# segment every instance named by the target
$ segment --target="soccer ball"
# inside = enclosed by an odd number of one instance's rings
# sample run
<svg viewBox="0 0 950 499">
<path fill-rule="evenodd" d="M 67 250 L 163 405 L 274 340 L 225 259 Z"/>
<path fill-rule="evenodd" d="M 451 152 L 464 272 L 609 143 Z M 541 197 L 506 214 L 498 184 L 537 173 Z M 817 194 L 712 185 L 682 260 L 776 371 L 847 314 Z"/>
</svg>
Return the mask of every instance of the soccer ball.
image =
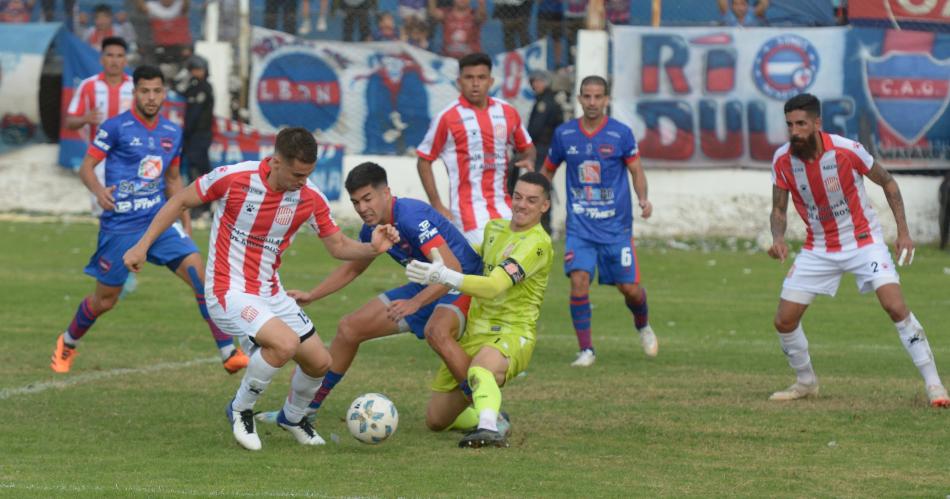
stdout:
<svg viewBox="0 0 950 499">
<path fill-rule="evenodd" d="M 384 395 L 377 393 L 367 393 L 356 398 L 350 406 L 347 412 L 346 420 L 349 431 L 357 440 L 369 444 L 378 444 L 393 434 L 398 426 L 398 412 L 392 401 Z"/>
</svg>

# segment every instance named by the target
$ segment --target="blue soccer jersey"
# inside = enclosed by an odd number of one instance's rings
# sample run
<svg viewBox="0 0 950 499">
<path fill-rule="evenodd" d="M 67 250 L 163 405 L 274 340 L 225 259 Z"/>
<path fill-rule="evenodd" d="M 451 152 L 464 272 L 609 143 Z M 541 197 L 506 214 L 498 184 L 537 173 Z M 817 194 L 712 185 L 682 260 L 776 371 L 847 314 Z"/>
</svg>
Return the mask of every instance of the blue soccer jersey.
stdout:
<svg viewBox="0 0 950 499">
<path fill-rule="evenodd" d="M 400 264 L 405 266 L 412 260 L 429 261 L 427 254 L 431 249 L 446 243 L 460 263 L 463 274 L 482 275 L 482 260 L 455 226 L 428 204 L 415 199 L 393 197 L 392 212 L 392 224 L 400 234 L 400 241 L 388 250 L 389 255 Z M 374 226 L 369 226 L 364 224 L 359 235 L 362 242 L 370 242 Z"/>
<path fill-rule="evenodd" d="M 127 233 L 145 230 L 165 201 L 165 174 L 168 168 L 178 168 L 182 137 L 181 128 L 161 116 L 151 127 L 132 109 L 105 121 L 99 128 L 95 138 L 89 147 L 88 154 L 105 162 L 105 188 L 115 186 L 113 193 L 116 208 L 112 211 L 105 211 L 100 218 L 100 227 L 102 231 Z"/>
<path fill-rule="evenodd" d="M 638 157 L 637 143 L 630 128 L 616 120 L 606 117 L 601 126 L 592 133 L 584 131 L 578 119 L 568 121 L 556 129 L 544 167 L 553 173 L 562 162 L 566 163 L 567 221 L 567 235 L 607 243 L 629 240 L 632 235 L 632 208 L 627 166 Z"/>
</svg>

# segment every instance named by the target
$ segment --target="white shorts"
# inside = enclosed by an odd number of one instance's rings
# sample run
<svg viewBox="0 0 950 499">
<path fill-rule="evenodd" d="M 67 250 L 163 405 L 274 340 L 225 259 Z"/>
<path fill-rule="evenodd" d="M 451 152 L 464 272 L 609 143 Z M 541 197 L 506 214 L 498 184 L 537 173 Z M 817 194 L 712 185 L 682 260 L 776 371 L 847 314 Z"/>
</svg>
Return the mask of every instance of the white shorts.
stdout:
<svg viewBox="0 0 950 499">
<path fill-rule="evenodd" d="M 301 337 L 307 336 L 315 329 L 308 316 L 297 304 L 295 300 L 282 291 L 277 295 L 270 297 L 264 297 L 232 291 L 225 294 L 225 302 L 223 306 L 211 292 L 206 293 L 208 310 L 210 317 L 219 328 L 227 334 L 234 336 L 247 336 L 253 338 L 265 323 L 275 317 L 281 320 Z"/>
<path fill-rule="evenodd" d="M 844 273 L 854 273 L 859 292 L 864 293 L 870 292 L 886 284 L 899 283 L 899 278 L 887 246 L 881 242 L 860 248 L 831 253 L 821 251 L 803 250 L 797 256 L 783 283 L 782 298 L 796 303 L 809 304 L 814 295 L 821 294 L 834 296 Z"/>
</svg>

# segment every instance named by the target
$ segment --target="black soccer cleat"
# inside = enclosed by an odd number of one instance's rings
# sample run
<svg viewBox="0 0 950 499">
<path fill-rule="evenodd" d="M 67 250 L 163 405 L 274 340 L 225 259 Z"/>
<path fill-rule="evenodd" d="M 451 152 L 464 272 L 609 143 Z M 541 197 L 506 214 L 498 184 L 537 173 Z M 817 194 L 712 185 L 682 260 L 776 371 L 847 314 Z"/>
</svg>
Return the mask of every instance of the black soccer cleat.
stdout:
<svg viewBox="0 0 950 499">
<path fill-rule="evenodd" d="M 477 429 L 468 433 L 459 441 L 459 448 L 479 448 L 486 447 L 509 448 L 509 443 L 506 437 L 497 431 L 486 429 Z"/>
</svg>

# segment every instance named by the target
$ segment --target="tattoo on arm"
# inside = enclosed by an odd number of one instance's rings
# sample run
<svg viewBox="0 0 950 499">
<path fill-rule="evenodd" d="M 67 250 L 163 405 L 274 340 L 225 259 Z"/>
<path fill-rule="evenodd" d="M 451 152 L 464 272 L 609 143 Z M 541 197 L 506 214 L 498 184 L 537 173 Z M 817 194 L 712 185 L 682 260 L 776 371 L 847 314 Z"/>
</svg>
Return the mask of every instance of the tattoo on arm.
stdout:
<svg viewBox="0 0 950 499">
<path fill-rule="evenodd" d="M 773 206 L 770 218 L 770 225 L 773 239 L 783 239 L 787 225 L 787 212 L 789 192 L 774 186 L 773 187 Z"/>
</svg>

